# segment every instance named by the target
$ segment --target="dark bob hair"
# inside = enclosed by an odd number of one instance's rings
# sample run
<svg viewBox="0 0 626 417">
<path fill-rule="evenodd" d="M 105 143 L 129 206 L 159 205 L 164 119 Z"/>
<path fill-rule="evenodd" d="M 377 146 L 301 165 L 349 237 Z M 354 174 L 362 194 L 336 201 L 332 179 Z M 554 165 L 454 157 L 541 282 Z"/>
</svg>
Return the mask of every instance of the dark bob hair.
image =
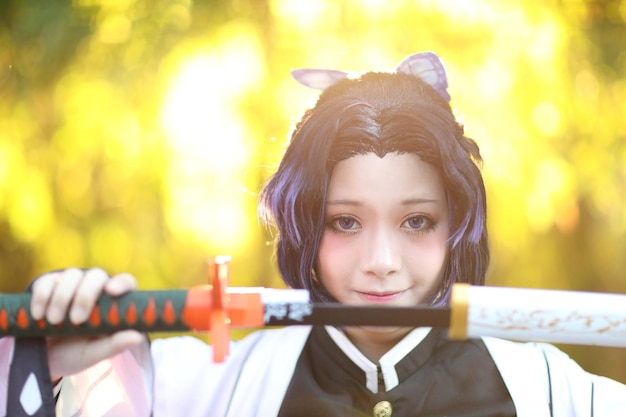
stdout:
<svg viewBox="0 0 626 417">
<path fill-rule="evenodd" d="M 355 79 L 343 79 L 325 90 L 314 107 L 307 110 L 293 132 L 290 143 L 277 171 L 266 185 L 260 196 L 260 214 L 266 224 L 277 227 L 276 255 L 279 269 L 286 284 L 290 287 L 308 289 L 314 302 L 335 301 L 317 278 L 317 255 L 324 229 L 325 201 L 328 184 L 335 164 L 356 155 L 374 152 L 381 157 L 390 152 L 413 153 L 434 167 L 442 178 L 447 197 L 451 223 L 448 261 L 440 287 L 431 300 L 431 304 L 442 304 L 448 301 L 451 283 L 468 282 L 475 285 L 483 284 L 489 261 L 489 251 L 486 224 L 486 200 L 484 184 L 479 167 L 482 161 L 477 144 L 464 135 L 463 128 L 456 120 L 448 103 L 430 86 L 415 76 L 405 74 L 369 72 Z"/>
</svg>

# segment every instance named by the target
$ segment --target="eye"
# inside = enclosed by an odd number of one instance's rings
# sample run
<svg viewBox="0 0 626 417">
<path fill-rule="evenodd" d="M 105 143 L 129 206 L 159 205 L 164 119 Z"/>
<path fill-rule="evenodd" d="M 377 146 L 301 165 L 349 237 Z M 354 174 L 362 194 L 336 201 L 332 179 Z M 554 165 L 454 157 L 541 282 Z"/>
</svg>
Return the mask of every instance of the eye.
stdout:
<svg viewBox="0 0 626 417">
<path fill-rule="evenodd" d="M 427 216 L 423 215 L 415 215 L 410 217 L 403 222 L 402 227 L 412 230 L 417 231 L 425 231 L 434 228 L 435 224 L 434 220 L 433 220 Z"/>
<path fill-rule="evenodd" d="M 354 231 L 359 229 L 360 225 L 357 220 L 352 217 L 348 216 L 339 216 L 332 219 L 327 223 L 329 227 L 336 231 L 342 232 L 349 231 Z"/>
</svg>

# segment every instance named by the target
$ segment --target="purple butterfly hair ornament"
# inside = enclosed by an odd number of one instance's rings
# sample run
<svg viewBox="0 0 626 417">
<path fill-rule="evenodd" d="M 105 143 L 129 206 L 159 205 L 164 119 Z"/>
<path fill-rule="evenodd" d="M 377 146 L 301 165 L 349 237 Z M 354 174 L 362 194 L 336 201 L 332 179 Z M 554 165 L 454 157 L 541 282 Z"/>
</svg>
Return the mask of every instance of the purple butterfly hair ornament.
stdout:
<svg viewBox="0 0 626 417">
<path fill-rule="evenodd" d="M 408 56 L 403 59 L 396 68 L 396 72 L 414 76 L 419 78 L 435 89 L 445 100 L 449 102 L 451 98 L 447 90 L 448 84 L 446 71 L 442 61 L 434 52 L 420 52 Z M 300 83 L 308 87 L 316 89 L 323 90 L 333 85 L 337 82 L 349 76 L 350 72 L 328 69 L 316 69 L 305 68 L 301 69 L 296 69 L 291 71 L 292 76 Z"/>
</svg>

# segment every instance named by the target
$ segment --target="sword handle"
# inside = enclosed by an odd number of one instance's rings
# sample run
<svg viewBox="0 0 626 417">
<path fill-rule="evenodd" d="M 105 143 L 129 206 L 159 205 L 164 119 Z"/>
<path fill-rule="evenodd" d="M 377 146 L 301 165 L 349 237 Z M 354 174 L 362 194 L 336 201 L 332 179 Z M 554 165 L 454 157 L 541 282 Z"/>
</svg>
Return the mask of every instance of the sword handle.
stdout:
<svg viewBox="0 0 626 417">
<path fill-rule="evenodd" d="M 52 325 L 44 319 L 34 320 L 30 313 L 31 294 L 0 294 L 0 336 L 31 337 L 58 336 L 84 336 L 108 334 L 127 329 L 133 329 L 144 332 L 211 331 L 210 318 L 213 310 L 213 288 L 207 285 L 186 290 L 135 291 L 116 297 L 102 294 L 86 322 L 79 325 L 72 324 L 67 316 L 60 324 Z M 226 312 L 233 327 L 254 327 L 263 325 L 263 307 L 260 293 L 228 293 L 228 304 L 219 309 Z"/>
</svg>

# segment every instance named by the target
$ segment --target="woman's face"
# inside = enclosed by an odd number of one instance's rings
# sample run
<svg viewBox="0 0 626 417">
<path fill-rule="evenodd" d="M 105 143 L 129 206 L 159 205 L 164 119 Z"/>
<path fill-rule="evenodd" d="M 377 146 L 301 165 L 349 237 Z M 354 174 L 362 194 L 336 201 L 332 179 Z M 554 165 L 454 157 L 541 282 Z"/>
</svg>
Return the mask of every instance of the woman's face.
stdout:
<svg viewBox="0 0 626 417">
<path fill-rule="evenodd" d="M 325 214 L 325 228 L 318 256 L 320 279 L 331 295 L 341 303 L 356 305 L 375 305 L 410 306 L 428 302 L 442 281 L 448 254 L 448 239 L 450 230 L 447 201 L 441 178 L 434 168 L 413 154 L 391 153 L 382 158 L 370 153 L 352 157 L 337 164 L 330 179 Z"/>
</svg>

